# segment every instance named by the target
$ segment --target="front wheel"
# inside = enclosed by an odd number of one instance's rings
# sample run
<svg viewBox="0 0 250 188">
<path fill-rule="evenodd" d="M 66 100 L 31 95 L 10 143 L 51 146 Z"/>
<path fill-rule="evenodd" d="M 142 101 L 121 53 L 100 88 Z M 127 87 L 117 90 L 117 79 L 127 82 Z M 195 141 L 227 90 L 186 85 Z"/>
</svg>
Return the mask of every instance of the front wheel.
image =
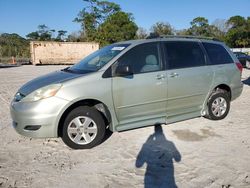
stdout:
<svg viewBox="0 0 250 188">
<path fill-rule="evenodd" d="M 82 106 L 76 108 L 69 113 L 65 120 L 63 127 L 62 135 L 62 139 L 66 145 L 73 149 L 89 149 L 101 143 L 105 135 L 105 129 L 106 131 L 105 123 L 103 119 L 101 114 L 95 108 L 86 106 Z"/>
<path fill-rule="evenodd" d="M 224 90 L 220 89 L 218 89 L 212 93 L 208 101 L 208 114 L 206 117 L 212 120 L 219 120 L 224 119 L 227 115 L 229 111 L 230 107 L 230 96 L 228 92 Z"/>
</svg>

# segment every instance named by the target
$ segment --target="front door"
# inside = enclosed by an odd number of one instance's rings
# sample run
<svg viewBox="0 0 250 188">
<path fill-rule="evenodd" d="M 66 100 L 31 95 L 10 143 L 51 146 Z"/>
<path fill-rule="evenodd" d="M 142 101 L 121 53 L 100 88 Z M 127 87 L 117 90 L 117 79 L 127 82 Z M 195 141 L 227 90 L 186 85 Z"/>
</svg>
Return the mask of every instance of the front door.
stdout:
<svg viewBox="0 0 250 188">
<path fill-rule="evenodd" d="M 113 95 L 113 99 L 117 117 L 120 125 L 138 122 L 146 120 L 161 118 L 165 119 L 166 115 L 166 100 L 167 96 L 166 77 L 166 71 L 164 71 L 159 53 L 159 44 L 156 42 L 152 43 L 148 43 L 139 45 L 131 49 L 120 58 L 117 62 L 116 66 L 123 65 L 129 65 L 132 69 L 134 75 L 122 77 L 114 76 L 112 80 Z"/>
</svg>

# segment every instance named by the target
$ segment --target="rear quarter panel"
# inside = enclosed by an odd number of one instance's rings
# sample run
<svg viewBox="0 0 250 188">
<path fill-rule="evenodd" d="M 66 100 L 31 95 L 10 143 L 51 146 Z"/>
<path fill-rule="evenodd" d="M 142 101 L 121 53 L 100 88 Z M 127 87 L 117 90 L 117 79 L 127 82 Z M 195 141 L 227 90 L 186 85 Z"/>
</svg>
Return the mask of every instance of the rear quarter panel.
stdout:
<svg viewBox="0 0 250 188">
<path fill-rule="evenodd" d="M 235 63 L 231 63 L 229 64 L 217 65 L 213 65 L 212 68 L 214 75 L 212 86 L 210 91 L 210 95 L 214 89 L 218 86 L 223 84 L 229 86 L 231 90 L 231 100 L 233 100 L 239 96 L 238 90 L 242 90 L 241 74 L 237 67 Z"/>
</svg>

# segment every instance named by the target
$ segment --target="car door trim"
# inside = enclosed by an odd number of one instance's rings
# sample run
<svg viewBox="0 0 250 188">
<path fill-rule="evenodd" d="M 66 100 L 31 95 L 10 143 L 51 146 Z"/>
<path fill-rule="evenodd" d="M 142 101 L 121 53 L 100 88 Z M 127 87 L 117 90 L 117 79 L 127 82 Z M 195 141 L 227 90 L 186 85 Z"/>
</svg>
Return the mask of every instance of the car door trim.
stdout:
<svg viewBox="0 0 250 188">
<path fill-rule="evenodd" d="M 131 105 L 128 105 L 117 107 L 119 109 L 125 108 L 136 107 L 137 106 L 151 104 L 161 102 L 166 102 L 167 101 L 167 97 L 166 99 L 159 100 L 149 101 L 151 102 L 139 103 Z"/>
</svg>

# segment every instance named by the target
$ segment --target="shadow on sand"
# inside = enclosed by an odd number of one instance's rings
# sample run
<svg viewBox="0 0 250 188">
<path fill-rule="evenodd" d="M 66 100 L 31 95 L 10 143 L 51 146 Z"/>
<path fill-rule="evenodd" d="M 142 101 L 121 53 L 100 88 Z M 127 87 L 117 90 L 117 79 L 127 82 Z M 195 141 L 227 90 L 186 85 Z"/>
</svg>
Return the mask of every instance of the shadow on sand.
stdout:
<svg viewBox="0 0 250 188">
<path fill-rule="evenodd" d="M 154 187 L 161 188 L 177 188 L 175 181 L 173 159 L 177 162 L 181 161 L 181 155 L 175 146 L 173 142 L 167 140 L 163 132 L 161 125 L 155 125 L 155 131 L 147 140 L 143 145 L 137 157 L 135 166 L 138 168 L 142 167 L 145 162 L 147 166 L 144 180 L 145 188 L 150 188 Z"/>
</svg>

